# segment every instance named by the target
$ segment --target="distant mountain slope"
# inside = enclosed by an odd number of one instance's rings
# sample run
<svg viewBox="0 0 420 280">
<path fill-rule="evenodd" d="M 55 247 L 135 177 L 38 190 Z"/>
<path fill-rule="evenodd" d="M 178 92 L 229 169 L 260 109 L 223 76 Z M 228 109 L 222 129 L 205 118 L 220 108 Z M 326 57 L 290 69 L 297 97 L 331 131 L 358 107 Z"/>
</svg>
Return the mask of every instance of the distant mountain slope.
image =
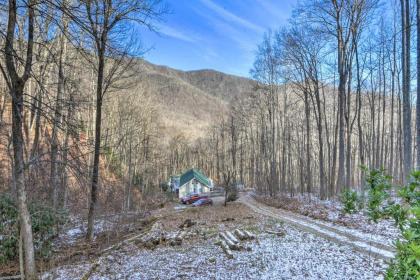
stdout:
<svg viewBox="0 0 420 280">
<path fill-rule="evenodd" d="M 227 112 L 229 103 L 233 98 L 245 95 L 251 92 L 255 82 L 249 79 L 226 74 L 212 70 L 182 71 L 163 66 L 155 65 L 143 60 L 139 62 L 138 78 L 140 82 L 139 89 L 144 91 L 154 98 L 159 109 L 160 114 L 165 131 L 173 135 L 183 133 L 192 140 L 204 135 L 207 127 L 219 118 L 219 116 Z"/>
<path fill-rule="evenodd" d="M 255 82 L 249 79 L 241 77 L 231 75 L 212 70 L 198 70 L 192 71 L 184 72 L 184 79 L 202 90 L 207 92 L 217 97 L 226 101 L 230 101 L 235 98 L 251 93 L 255 86 Z"/>
</svg>

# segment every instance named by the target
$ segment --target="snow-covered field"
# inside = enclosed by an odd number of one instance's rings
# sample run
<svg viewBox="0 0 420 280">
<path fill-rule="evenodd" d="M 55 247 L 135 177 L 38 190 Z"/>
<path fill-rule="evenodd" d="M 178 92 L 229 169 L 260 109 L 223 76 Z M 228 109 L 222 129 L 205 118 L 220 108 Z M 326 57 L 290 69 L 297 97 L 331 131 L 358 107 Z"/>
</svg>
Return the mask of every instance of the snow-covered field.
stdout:
<svg viewBox="0 0 420 280">
<path fill-rule="evenodd" d="M 310 233 L 303 232 L 291 226 L 281 224 L 274 220 L 259 215 L 255 219 L 254 230 L 258 235 L 258 239 L 253 241 L 246 241 L 246 245 L 253 250 L 235 251 L 233 259 L 228 259 L 216 243 L 217 236 L 207 239 L 196 239 L 187 241 L 181 246 L 172 247 L 168 246 L 160 246 L 154 250 L 148 250 L 129 244 L 118 250 L 102 256 L 97 261 L 93 260 L 78 264 L 57 268 L 43 275 L 42 279 L 81 279 L 92 267 L 94 263 L 98 264 L 88 279 L 331 279 L 383 279 L 382 274 L 386 267 L 385 261 L 354 251 L 351 247 L 334 243 Z M 286 231 L 286 236 L 280 237 L 266 233 L 265 229 L 274 227 Z"/>
</svg>

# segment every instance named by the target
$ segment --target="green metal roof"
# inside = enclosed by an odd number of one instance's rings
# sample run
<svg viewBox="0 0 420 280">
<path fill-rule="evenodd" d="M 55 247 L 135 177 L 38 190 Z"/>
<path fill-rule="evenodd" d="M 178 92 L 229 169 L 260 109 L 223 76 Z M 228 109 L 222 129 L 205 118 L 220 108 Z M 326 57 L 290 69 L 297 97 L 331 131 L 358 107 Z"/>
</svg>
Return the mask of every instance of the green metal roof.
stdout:
<svg viewBox="0 0 420 280">
<path fill-rule="evenodd" d="M 208 178 L 198 170 L 196 169 L 190 169 L 181 175 L 180 180 L 180 187 L 194 178 L 203 184 L 209 187 L 211 187 L 211 184 L 209 178 Z"/>
</svg>

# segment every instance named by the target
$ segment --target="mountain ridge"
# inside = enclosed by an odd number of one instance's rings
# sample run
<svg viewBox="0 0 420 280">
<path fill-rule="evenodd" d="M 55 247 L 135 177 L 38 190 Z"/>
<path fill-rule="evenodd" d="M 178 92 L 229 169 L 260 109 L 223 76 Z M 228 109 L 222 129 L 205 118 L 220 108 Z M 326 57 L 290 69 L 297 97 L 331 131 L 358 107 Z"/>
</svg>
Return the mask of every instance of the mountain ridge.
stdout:
<svg viewBox="0 0 420 280">
<path fill-rule="evenodd" d="M 176 69 L 163 65 L 156 65 L 145 60 L 139 60 L 138 71 L 139 87 L 154 99 L 155 103 L 158 108 L 164 129 L 165 133 L 172 135 L 182 134 L 186 135 L 188 139 L 194 140 L 204 135 L 208 127 L 229 111 L 229 103 L 233 100 L 247 95 L 251 93 L 256 83 L 254 80 L 221 72 L 213 69 L 205 69 L 186 71 Z"/>
</svg>

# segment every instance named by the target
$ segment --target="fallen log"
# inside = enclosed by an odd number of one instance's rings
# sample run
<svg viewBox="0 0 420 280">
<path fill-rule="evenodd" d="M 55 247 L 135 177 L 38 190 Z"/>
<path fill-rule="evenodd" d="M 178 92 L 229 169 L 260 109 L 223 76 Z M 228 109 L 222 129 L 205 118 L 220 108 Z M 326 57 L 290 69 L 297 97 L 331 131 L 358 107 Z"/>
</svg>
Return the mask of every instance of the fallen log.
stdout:
<svg viewBox="0 0 420 280">
<path fill-rule="evenodd" d="M 191 227 L 197 223 L 195 222 L 194 222 L 190 219 L 186 219 L 179 227 L 180 229 L 187 228 Z"/>
<path fill-rule="evenodd" d="M 24 278 L 20 275 L 16 275 L 14 276 L 6 276 L 0 277 L 0 280 L 7 280 L 18 279 L 22 279 Z"/>
<path fill-rule="evenodd" d="M 229 239 L 236 244 L 240 243 L 239 242 L 239 241 L 230 231 L 226 231 L 226 234 Z"/>
<path fill-rule="evenodd" d="M 172 239 L 169 244 L 172 246 L 178 246 L 182 244 L 182 240 L 176 239 Z"/>
<path fill-rule="evenodd" d="M 255 235 L 247 230 L 243 230 L 243 231 L 249 240 L 250 239 L 254 239 L 257 237 Z"/>
<path fill-rule="evenodd" d="M 220 240 L 220 245 L 222 249 L 225 253 L 228 258 L 231 259 L 234 257 L 232 251 L 231 252 L 230 248 L 224 240 Z"/>
<path fill-rule="evenodd" d="M 153 218 L 148 226 L 143 229 L 142 230 L 139 234 L 136 234 L 132 236 L 129 236 L 133 234 L 130 234 L 124 237 L 123 240 L 101 251 L 100 254 L 103 254 L 111 250 L 117 249 L 130 242 L 137 243 L 137 241 L 143 239 L 148 233 L 154 229 L 156 222 L 157 224 L 158 219 L 154 218 Z"/>
<path fill-rule="evenodd" d="M 173 238 L 169 238 L 170 242 L 169 242 L 171 246 L 181 245 L 183 241 L 184 240 L 187 232 L 182 230 L 178 232 Z"/>
<path fill-rule="evenodd" d="M 285 236 L 285 232 L 282 231 L 278 231 L 266 230 L 267 233 L 277 235 L 275 236 L 281 237 Z"/>
<path fill-rule="evenodd" d="M 246 240 L 247 238 L 247 237 L 244 232 L 239 229 L 235 229 L 234 232 L 235 235 L 241 240 Z"/>
<path fill-rule="evenodd" d="M 187 231 L 180 231 L 175 238 L 177 240 L 183 241 L 185 238 L 187 234 Z"/>
<path fill-rule="evenodd" d="M 240 250 L 240 246 L 237 246 L 239 245 L 235 243 L 225 234 L 227 233 L 221 232 L 219 234 L 220 238 L 224 241 L 231 250 Z"/>
</svg>

